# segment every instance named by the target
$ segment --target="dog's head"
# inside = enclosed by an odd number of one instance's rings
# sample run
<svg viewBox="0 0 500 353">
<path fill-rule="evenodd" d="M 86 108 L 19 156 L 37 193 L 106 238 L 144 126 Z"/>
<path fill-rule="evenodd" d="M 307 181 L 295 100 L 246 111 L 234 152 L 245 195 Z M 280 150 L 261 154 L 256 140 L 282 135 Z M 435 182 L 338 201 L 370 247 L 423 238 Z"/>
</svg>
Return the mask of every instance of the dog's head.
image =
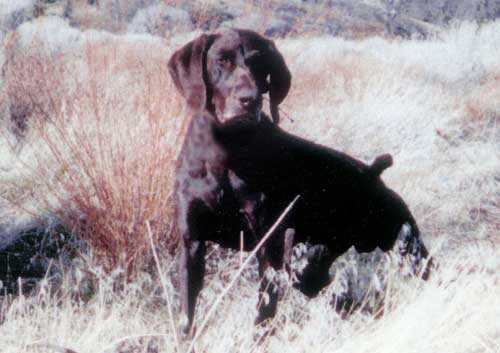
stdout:
<svg viewBox="0 0 500 353">
<path fill-rule="evenodd" d="M 252 31 L 236 29 L 225 29 L 215 34 L 203 34 L 175 52 L 169 62 L 169 71 L 177 88 L 187 101 L 188 105 L 191 109 L 198 110 L 206 109 L 212 112 L 222 122 L 241 114 L 249 113 L 259 117 L 262 106 L 262 95 L 269 92 L 270 110 L 274 122 L 279 123 L 278 106 L 286 96 L 289 90 L 291 82 L 291 76 L 282 56 L 276 48 L 273 42 Z"/>
</svg>

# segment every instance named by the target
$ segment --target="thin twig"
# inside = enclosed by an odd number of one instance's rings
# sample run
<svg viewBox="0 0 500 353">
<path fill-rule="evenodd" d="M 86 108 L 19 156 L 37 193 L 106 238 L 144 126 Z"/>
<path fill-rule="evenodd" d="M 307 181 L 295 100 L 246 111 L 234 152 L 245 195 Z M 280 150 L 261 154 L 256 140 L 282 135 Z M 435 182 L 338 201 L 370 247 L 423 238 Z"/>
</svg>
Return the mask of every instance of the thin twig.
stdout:
<svg viewBox="0 0 500 353">
<path fill-rule="evenodd" d="M 170 318 L 170 324 L 173 331 L 174 339 L 178 351 L 179 349 L 179 340 L 177 334 L 176 326 L 173 320 L 173 314 L 172 305 L 169 298 L 167 285 L 164 277 L 161 270 L 158 256 L 154 246 L 154 243 L 150 226 L 148 219 L 146 225 L 149 238 L 151 247 L 157 268 L 160 279 L 165 295 L 167 303 L 167 307 Z"/>
<path fill-rule="evenodd" d="M 239 267 L 242 267 L 243 262 L 243 258 L 244 242 L 244 232 L 242 231 L 240 231 L 240 256 Z"/>
</svg>

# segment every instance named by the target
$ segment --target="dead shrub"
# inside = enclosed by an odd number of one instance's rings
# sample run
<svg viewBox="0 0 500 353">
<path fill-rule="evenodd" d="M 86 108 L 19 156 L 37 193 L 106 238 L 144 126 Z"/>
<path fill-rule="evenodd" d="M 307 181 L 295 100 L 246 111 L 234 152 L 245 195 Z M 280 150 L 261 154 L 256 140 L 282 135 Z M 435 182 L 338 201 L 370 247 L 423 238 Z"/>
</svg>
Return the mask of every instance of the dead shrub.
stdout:
<svg viewBox="0 0 500 353">
<path fill-rule="evenodd" d="M 48 191 L 35 196 L 48 213 L 55 215 L 66 228 L 71 229 L 89 244 L 107 271 L 122 265 L 128 278 L 150 260 L 146 223 L 150 223 L 156 243 L 165 244 L 167 248 L 172 247 L 176 240 L 168 237 L 171 211 L 170 202 L 174 163 L 182 133 L 181 109 L 167 71 L 166 61 L 169 56 L 166 47 L 149 43 L 119 42 L 108 40 L 87 41 L 79 53 L 51 55 L 37 42 L 37 50 L 30 49 L 25 56 L 21 54 L 9 68 L 9 82 L 8 95 L 12 105 L 29 112 L 24 124 L 32 136 L 25 143 L 37 146 L 36 161 L 26 167 L 26 172 L 36 176 Z"/>
</svg>

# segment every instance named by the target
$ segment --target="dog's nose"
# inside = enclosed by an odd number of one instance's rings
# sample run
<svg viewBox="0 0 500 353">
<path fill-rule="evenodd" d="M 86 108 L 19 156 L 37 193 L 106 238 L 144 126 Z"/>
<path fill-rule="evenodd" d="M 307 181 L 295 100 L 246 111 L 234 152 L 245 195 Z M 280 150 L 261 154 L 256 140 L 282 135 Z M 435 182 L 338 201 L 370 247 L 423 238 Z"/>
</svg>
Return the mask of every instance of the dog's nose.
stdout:
<svg viewBox="0 0 500 353">
<path fill-rule="evenodd" d="M 255 108 L 257 101 L 255 97 L 251 96 L 245 96 L 239 98 L 241 104 L 245 109 L 250 110 L 254 108 Z"/>
</svg>

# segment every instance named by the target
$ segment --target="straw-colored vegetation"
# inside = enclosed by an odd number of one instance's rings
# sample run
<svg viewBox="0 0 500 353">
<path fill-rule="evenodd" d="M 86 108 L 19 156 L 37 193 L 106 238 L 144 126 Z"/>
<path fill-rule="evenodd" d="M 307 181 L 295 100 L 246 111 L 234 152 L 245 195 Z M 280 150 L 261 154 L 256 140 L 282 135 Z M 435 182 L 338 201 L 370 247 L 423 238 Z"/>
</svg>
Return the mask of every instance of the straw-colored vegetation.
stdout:
<svg viewBox="0 0 500 353">
<path fill-rule="evenodd" d="M 387 266 L 384 316 L 377 318 L 357 311 L 343 321 L 330 307 L 331 287 L 314 300 L 307 300 L 295 290 L 288 291 L 275 320 L 276 334 L 259 342 L 262 329 L 253 327 L 258 285 L 253 261 L 221 303 L 194 345 L 197 352 L 498 352 L 500 348 L 500 155 L 499 151 L 500 83 L 500 22 L 482 26 L 464 24 L 427 41 L 405 41 L 374 38 L 356 41 L 329 38 L 287 39 L 277 42 L 293 74 L 293 88 L 281 108 L 285 129 L 369 161 L 382 152 L 392 152 L 396 163 L 382 178 L 404 197 L 419 224 L 423 238 L 440 265 L 428 282 L 403 279 L 394 267 Z M 172 86 L 165 64 L 176 44 L 146 36 L 117 36 L 95 32 L 80 32 L 58 24 L 60 40 L 43 31 L 52 24 L 35 21 L 7 38 L 2 53 L 8 63 L 2 86 L 2 135 L 0 141 L 0 222 L 3 240 L 15 230 L 56 220 L 92 245 L 76 258 L 72 267 L 59 269 L 57 280 L 47 277 L 34 294 L 0 298 L 0 351 L 5 353 L 50 352 L 65 346 L 77 352 L 182 352 L 172 327 L 177 327 L 176 256 L 166 251 L 170 246 L 172 172 L 186 121 L 181 99 Z M 209 269 L 195 319 L 199 326 L 215 301 L 240 268 L 240 254 L 223 252 L 215 247 L 209 254 Z M 8 105 L 29 109 L 31 118 L 13 125 L 6 113 Z M 151 255 L 150 240 L 159 245 L 160 270 L 166 280 L 163 288 Z"/>
</svg>

